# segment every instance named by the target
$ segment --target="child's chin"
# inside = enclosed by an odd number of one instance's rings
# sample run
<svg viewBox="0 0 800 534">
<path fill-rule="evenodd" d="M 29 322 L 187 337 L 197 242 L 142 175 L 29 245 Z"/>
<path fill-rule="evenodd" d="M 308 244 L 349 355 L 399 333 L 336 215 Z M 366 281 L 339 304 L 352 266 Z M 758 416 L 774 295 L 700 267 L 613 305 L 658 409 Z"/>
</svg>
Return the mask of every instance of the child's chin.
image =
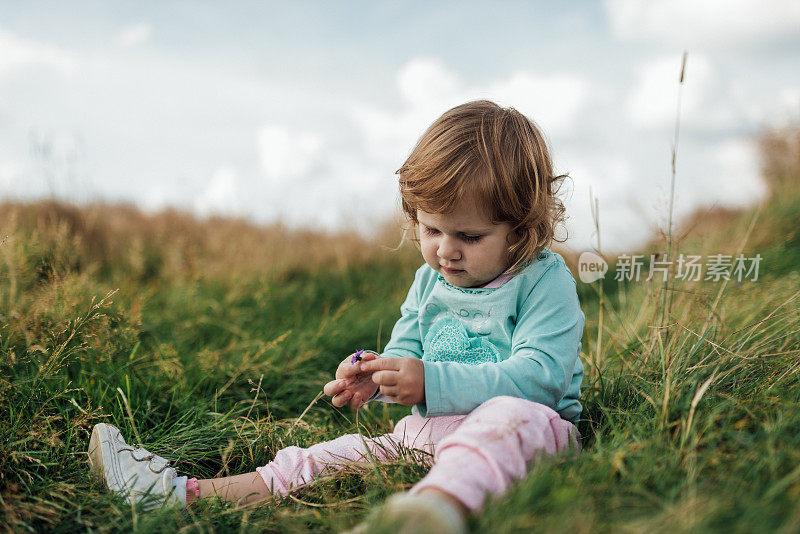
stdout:
<svg viewBox="0 0 800 534">
<path fill-rule="evenodd" d="M 454 286 L 461 287 L 465 288 L 474 287 L 478 285 L 471 277 L 460 275 L 453 275 L 445 274 L 444 277 L 447 282 Z"/>
</svg>

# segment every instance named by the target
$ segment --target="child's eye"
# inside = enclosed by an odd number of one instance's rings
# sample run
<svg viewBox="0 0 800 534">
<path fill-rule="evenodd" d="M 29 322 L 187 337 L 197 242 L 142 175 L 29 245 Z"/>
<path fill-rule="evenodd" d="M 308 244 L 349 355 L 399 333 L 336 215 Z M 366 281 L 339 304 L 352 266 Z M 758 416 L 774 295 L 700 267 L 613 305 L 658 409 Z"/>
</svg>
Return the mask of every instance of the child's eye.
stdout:
<svg viewBox="0 0 800 534">
<path fill-rule="evenodd" d="M 469 243 L 475 243 L 479 241 L 483 236 L 481 235 L 477 235 L 461 234 L 461 238 L 464 242 Z M 439 235 L 440 231 L 437 229 L 425 226 L 423 226 L 423 230 L 426 235 L 433 236 Z"/>
<path fill-rule="evenodd" d="M 465 234 L 461 236 L 463 240 L 468 243 L 474 243 L 479 241 L 482 237 L 481 235 L 467 235 Z"/>
</svg>

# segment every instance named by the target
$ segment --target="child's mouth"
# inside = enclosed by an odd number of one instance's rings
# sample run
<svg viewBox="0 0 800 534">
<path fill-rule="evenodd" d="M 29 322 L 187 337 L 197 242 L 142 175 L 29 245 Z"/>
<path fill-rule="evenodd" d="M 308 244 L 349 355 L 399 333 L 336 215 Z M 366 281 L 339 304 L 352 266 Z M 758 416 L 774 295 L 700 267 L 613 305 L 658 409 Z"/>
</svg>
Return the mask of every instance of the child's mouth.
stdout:
<svg viewBox="0 0 800 534">
<path fill-rule="evenodd" d="M 455 269 L 451 269 L 444 267 L 442 267 L 443 271 L 448 274 L 454 275 L 459 274 L 464 272 L 464 270 Z"/>
</svg>

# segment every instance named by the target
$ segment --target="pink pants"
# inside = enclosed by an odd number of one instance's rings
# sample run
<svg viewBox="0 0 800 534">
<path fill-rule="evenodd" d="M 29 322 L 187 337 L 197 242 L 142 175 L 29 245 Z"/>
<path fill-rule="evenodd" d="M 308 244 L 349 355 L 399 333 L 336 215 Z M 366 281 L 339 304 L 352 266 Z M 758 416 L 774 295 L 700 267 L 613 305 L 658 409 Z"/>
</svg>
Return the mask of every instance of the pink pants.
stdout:
<svg viewBox="0 0 800 534">
<path fill-rule="evenodd" d="M 322 472 L 338 471 L 349 463 L 364 461 L 366 457 L 365 443 L 375 460 L 390 460 L 398 455 L 398 443 L 408 448 L 420 449 L 434 454 L 434 463 L 429 473 L 410 490 L 412 494 L 432 487 L 452 495 L 474 513 L 481 511 L 486 495 L 500 495 L 508 489 L 511 483 L 525 477 L 529 465 L 542 455 L 551 455 L 571 450 L 577 453 L 579 449 L 577 429 L 573 424 L 560 418 L 557 412 L 544 405 L 517 398 L 504 396 L 490 399 L 467 415 L 422 418 L 412 414 L 399 421 L 392 433 L 373 438 L 363 438 L 356 434 L 345 435 L 330 441 L 316 444 L 306 449 L 294 446 L 280 450 L 273 461 L 256 469 L 274 494 L 285 496 L 292 490 L 311 482 Z"/>
</svg>

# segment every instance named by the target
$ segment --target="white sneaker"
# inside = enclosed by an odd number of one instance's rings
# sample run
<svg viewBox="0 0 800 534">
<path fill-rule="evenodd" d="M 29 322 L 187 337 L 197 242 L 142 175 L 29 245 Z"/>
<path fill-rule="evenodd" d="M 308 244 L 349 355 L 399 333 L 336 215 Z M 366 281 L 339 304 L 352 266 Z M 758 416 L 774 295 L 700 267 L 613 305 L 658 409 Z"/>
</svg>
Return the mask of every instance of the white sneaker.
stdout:
<svg viewBox="0 0 800 534">
<path fill-rule="evenodd" d="M 101 422 L 93 428 L 88 450 L 90 470 L 94 474 L 103 478 L 109 490 L 123 494 L 129 503 L 144 502 L 144 509 L 151 509 L 169 503 L 177 503 L 186 506 L 186 487 L 174 487 L 173 480 L 176 476 L 176 470 L 170 467 L 167 460 L 142 448 L 135 449 L 126 443 L 117 427 Z"/>
</svg>

